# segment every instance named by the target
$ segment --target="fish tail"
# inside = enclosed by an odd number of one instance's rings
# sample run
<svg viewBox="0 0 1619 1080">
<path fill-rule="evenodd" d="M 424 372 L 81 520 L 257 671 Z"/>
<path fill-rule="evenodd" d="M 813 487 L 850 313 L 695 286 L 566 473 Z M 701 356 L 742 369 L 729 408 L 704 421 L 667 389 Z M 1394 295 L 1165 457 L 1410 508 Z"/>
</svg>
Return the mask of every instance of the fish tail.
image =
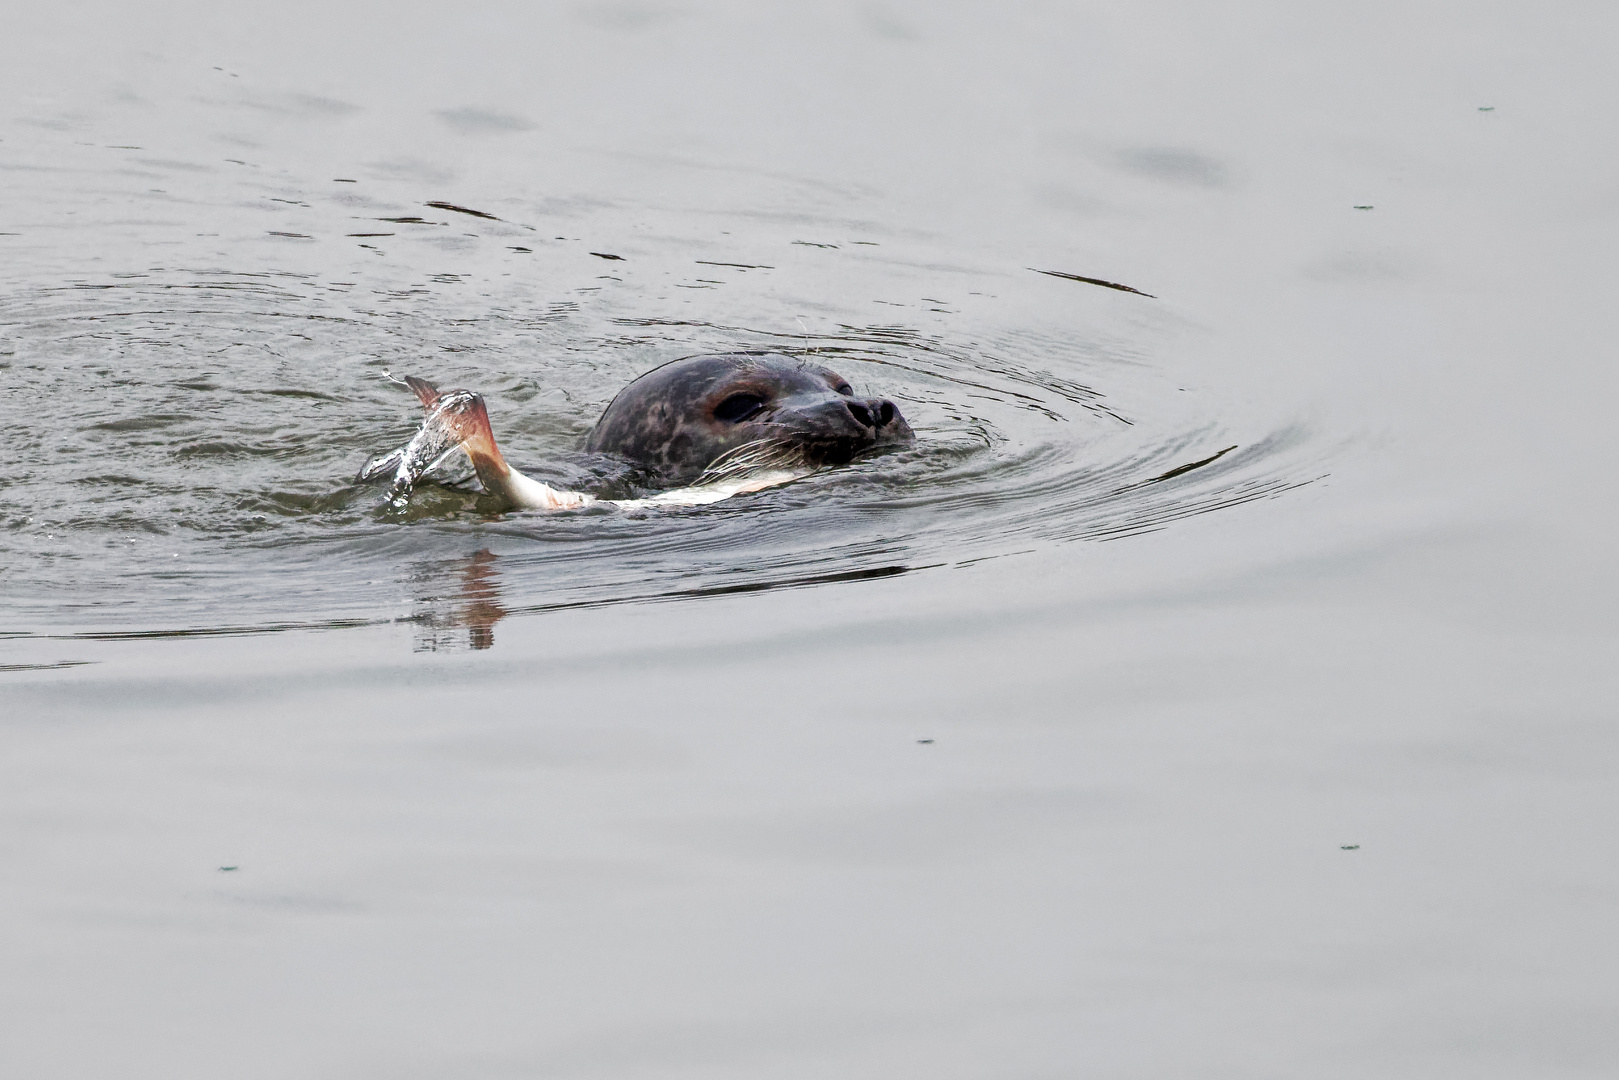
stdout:
<svg viewBox="0 0 1619 1080">
<path fill-rule="evenodd" d="M 422 383 L 422 388 L 412 385 L 426 405 L 432 394 L 428 423 L 440 423 L 453 433 L 471 460 L 481 483 L 491 492 L 504 492 L 511 471 L 496 443 L 482 396 L 462 389 L 441 395 L 428 384 Z"/>
</svg>

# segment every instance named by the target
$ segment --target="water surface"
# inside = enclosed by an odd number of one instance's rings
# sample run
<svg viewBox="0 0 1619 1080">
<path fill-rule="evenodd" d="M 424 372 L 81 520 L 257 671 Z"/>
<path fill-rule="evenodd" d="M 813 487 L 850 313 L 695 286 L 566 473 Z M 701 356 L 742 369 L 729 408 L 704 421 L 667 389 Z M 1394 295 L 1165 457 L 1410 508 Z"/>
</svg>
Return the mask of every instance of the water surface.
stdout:
<svg viewBox="0 0 1619 1080">
<path fill-rule="evenodd" d="M 1606 824 L 1614 815 L 1611 341 L 1606 252 L 1614 247 L 1608 9 L 1580 4 L 1547 14 L 1453 5 L 1301 12 L 1285 5 L 686 5 L 165 7 L 160 13 L 89 3 L 16 14 L 0 90 L 0 362 L 8 420 L 0 515 L 3 902 L 0 1063 L 19 1077 L 528 1077 L 1607 1076 L 1619 1054 Z M 419 411 L 384 371 L 481 391 L 508 457 L 538 477 L 585 487 L 601 479 L 579 440 L 617 389 L 658 362 L 693 353 L 762 347 L 806 354 L 902 405 L 918 445 L 775 489 L 692 510 L 502 513 L 467 492 L 424 485 L 401 514 L 355 470 L 410 435 Z"/>
</svg>

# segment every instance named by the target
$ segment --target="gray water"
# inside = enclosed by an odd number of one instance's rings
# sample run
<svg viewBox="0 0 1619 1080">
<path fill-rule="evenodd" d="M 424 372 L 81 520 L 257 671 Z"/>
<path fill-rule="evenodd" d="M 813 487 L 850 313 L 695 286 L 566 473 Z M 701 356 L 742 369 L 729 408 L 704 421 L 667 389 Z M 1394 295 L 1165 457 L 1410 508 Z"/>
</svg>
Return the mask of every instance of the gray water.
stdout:
<svg viewBox="0 0 1619 1080">
<path fill-rule="evenodd" d="M 0 484 L 0 852 L 0 1066 L 16 1077 L 1600 1077 L 1619 1064 L 1614 818 L 1611 255 L 1619 224 L 1607 7 L 1186 5 L 287 5 L 256 11 L 174 3 L 157 12 L 90 3 L 11 13 L 0 90 L 0 347 L 9 452 Z M 902 405 L 918 445 L 707 508 L 509 514 L 459 489 L 422 486 L 402 513 L 355 470 L 410 435 L 419 410 L 384 371 L 479 390 L 508 457 L 534 476 L 575 487 L 604 482 L 579 440 L 618 387 L 675 356 L 756 347 L 804 353 Z"/>
</svg>

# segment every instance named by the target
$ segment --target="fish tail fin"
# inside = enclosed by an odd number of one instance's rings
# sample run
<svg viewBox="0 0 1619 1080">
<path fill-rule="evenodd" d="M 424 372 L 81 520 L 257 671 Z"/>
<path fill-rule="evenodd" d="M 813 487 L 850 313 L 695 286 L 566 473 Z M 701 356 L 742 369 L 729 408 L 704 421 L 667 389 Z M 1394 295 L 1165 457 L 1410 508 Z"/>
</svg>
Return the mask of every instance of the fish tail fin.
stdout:
<svg viewBox="0 0 1619 1080">
<path fill-rule="evenodd" d="M 421 383 L 422 388 L 412 385 L 425 404 L 432 397 L 427 424 L 440 424 L 452 433 L 471 459 L 480 481 L 487 490 L 497 493 L 504 491 L 510 470 L 494 438 L 484 401 L 479 394 L 463 389 L 440 394 L 428 384 Z"/>
</svg>

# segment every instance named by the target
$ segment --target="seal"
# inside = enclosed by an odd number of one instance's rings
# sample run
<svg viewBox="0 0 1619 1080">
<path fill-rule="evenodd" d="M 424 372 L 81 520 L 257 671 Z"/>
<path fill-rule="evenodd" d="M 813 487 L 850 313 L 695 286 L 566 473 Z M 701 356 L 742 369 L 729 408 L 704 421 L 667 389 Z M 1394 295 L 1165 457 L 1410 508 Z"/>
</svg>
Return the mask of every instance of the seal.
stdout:
<svg viewBox="0 0 1619 1080">
<path fill-rule="evenodd" d="M 795 479 L 824 466 L 843 464 L 873 450 L 914 442 L 915 434 L 894 403 L 886 398 L 856 398 L 848 381 L 835 372 L 805 359 L 775 352 L 741 352 L 687 357 L 663 365 L 634 380 L 611 401 L 585 440 L 585 450 L 628 461 L 662 492 L 647 499 L 617 500 L 620 505 L 699 504 Z M 591 495 L 555 489 L 512 468 L 499 452 L 481 396 L 469 390 L 440 391 L 427 381 L 410 376 L 400 380 L 418 395 L 426 417 L 412 443 L 368 463 L 359 475 L 364 481 L 395 472 L 394 501 L 405 499 L 416 479 L 459 449 L 465 451 L 484 490 L 516 508 L 565 509 L 596 501 Z"/>
</svg>

